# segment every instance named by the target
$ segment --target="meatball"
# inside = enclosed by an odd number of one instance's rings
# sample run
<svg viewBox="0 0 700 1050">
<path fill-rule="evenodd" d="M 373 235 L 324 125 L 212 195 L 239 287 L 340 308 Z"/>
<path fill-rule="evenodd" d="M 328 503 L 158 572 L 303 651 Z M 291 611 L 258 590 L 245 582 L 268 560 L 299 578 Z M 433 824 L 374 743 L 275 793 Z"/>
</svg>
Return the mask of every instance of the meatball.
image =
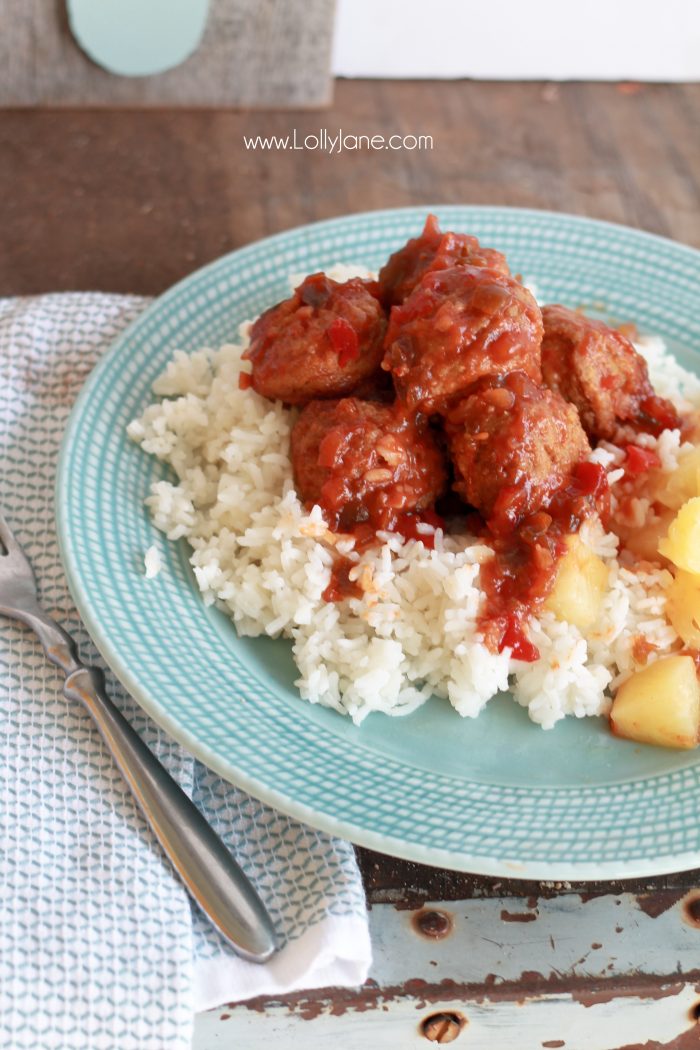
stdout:
<svg viewBox="0 0 700 1050">
<path fill-rule="evenodd" d="M 544 336 L 542 346 L 542 371 L 545 384 L 577 407 L 584 428 L 591 438 L 618 441 L 631 440 L 639 430 L 657 434 L 664 428 L 680 426 L 678 414 L 671 403 L 655 395 L 649 379 L 646 363 L 625 336 L 601 322 L 559 305 L 550 305 L 543 308 Z"/>
<path fill-rule="evenodd" d="M 391 528 L 399 515 L 429 509 L 446 488 L 446 470 L 442 456 L 429 429 L 422 421 L 409 417 L 398 407 L 348 398 L 333 402 L 314 401 L 303 409 L 292 431 L 291 453 L 295 482 L 300 497 L 306 505 L 320 504 L 331 529 L 346 529 L 367 520 L 376 528 Z"/>
<path fill-rule="evenodd" d="M 538 386 L 523 372 L 515 372 L 503 377 L 484 380 L 476 391 L 458 403 L 447 416 L 446 425 L 450 455 L 455 471 L 454 489 L 469 503 L 482 513 L 495 533 L 509 532 L 522 518 L 546 507 L 553 493 L 559 488 L 574 466 L 589 454 L 590 446 L 575 409 L 557 393 Z"/>
<path fill-rule="evenodd" d="M 485 268 L 459 266 L 427 273 L 406 301 L 392 309 L 385 342 L 386 350 L 382 366 L 391 372 L 399 398 L 408 406 L 426 413 L 442 413 L 467 393 L 472 385 L 484 375 L 498 375 L 517 370 L 525 371 L 536 383 L 541 381 L 540 358 L 542 323 L 540 309 L 530 292 L 510 276 Z"/>
<path fill-rule="evenodd" d="M 445 269 L 458 264 L 487 267 L 506 274 L 510 273 L 505 257 L 499 251 L 481 247 L 477 237 L 449 232 L 444 234 L 439 229 L 437 218 L 429 214 L 421 235 L 408 241 L 404 247 L 392 255 L 379 272 L 380 297 L 387 307 L 402 303 L 413 290 L 427 271 L 438 269 Z"/>
<path fill-rule="evenodd" d="M 316 398 L 335 398 L 349 394 L 379 370 L 386 319 L 380 303 L 372 292 L 372 285 L 358 278 L 340 284 L 319 273 L 307 277 L 290 298 L 263 313 L 251 329 L 251 344 L 243 356 L 252 362 L 251 384 L 260 395 L 300 406 Z"/>
</svg>

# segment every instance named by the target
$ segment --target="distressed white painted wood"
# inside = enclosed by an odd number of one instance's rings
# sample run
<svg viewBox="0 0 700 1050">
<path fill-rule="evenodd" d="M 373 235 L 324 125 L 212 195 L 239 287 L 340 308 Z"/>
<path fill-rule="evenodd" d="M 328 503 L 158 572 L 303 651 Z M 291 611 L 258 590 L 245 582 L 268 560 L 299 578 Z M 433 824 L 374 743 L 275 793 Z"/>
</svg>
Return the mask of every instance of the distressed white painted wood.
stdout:
<svg viewBox="0 0 700 1050">
<path fill-rule="evenodd" d="M 263 1013 L 250 1012 L 232 1014 L 225 1022 L 208 1015 L 201 1016 L 192 1050 L 214 1050 L 226 1047 L 232 1050 L 309 1050 L 358 1050 L 363 1047 L 379 1050 L 426 1050 L 432 1045 L 420 1031 L 420 1022 L 428 1013 L 457 1010 L 466 1013 L 468 1022 L 452 1045 L 457 1050 L 541 1050 L 543 1044 L 561 1045 L 563 1050 L 611 1050 L 619 1046 L 668 1044 L 690 1025 L 688 1015 L 698 994 L 688 984 L 676 995 L 655 1000 L 632 997 L 588 1008 L 565 997 L 547 996 L 521 1004 L 513 1001 L 495 1004 L 488 1001 L 465 1003 L 460 999 L 446 999 L 430 1004 L 428 1011 L 412 1000 L 401 1000 L 376 1010 L 335 1015 L 326 1010 L 311 1020 L 272 1006 Z"/>
<path fill-rule="evenodd" d="M 226 1006 L 197 1017 L 194 1050 L 214 1050 L 219 1046 L 247 1050 L 303 1048 L 325 1050 L 334 1043 L 344 1050 L 358 1047 L 427 1048 L 429 1044 L 422 1027 L 427 1018 L 445 1012 L 465 1022 L 456 1032 L 455 1047 L 467 1050 L 539 1050 L 543 1045 L 562 1046 L 563 1050 L 607 1050 L 649 1043 L 681 1049 L 700 1043 L 700 1031 L 693 1012 L 700 999 L 700 929 L 687 905 L 696 896 L 664 891 L 648 897 L 625 894 L 583 898 L 574 892 L 547 898 L 476 899 L 427 905 L 419 913 L 386 904 L 373 906 L 370 917 L 375 959 L 368 984 L 358 991 L 327 989 L 272 1001 Z M 451 932 L 436 940 L 420 932 L 419 917 L 434 909 L 446 917 Z"/>
</svg>

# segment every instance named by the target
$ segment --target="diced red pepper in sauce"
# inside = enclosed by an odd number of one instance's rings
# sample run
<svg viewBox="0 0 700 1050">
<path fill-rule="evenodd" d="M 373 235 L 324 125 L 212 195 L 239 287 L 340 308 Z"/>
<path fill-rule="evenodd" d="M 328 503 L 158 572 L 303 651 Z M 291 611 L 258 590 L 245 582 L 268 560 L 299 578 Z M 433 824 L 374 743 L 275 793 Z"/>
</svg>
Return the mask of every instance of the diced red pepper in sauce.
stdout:
<svg viewBox="0 0 700 1050">
<path fill-rule="evenodd" d="M 589 496 L 596 497 L 602 494 L 607 487 L 607 476 L 605 470 L 600 464 L 585 461 L 578 464 L 574 472 L 574 486 L 568 489 L 569 495 Z"/>
<path fill-rule="evenodd" d="M 327 328 L 326 333 L 338 357 L 338 361 L 341 368 L 353 361 L 358 359 L 360 353 L 358 336 L 351 324 L 345 318 L 337 317 Z"/>
<path fill-rule="evenodd" d="M 661 462 L 657 453 L 652 450 L 643 448 L 633 444 L 626 446 L 625 470 L 631 474 L 638 474 L 643 473 L 661 466 Z"/>
<path fill-rule="evenodd" d="M 318 456 L 317 461 L 319 467 L 326 468 L 330 468 L 335 464 L 339 451 L 346 442 L 348 438 L 348 434 L 339 427 L 334 427 L 327 433 L 321 441 L 318 447 Z"/>
<path fill-rule="evenodd" d="M 668 401 L 656 395 L 651 395 L 640 401 L 640 410 L 642 417 L 647 423 L 647 429 L 652 433 L 658 435 L 663 429 L 675 429 L 681 427 L 681 420 L 673 405 Z"/>
</svg>

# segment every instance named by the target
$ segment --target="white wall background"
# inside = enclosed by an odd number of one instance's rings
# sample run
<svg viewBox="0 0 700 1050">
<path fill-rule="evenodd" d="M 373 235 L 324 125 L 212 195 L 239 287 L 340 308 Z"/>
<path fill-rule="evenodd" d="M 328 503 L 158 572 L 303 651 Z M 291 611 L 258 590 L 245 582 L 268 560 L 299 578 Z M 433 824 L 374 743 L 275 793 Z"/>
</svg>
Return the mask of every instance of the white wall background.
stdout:
<svg viewBox="0 0 700 1050">
<path fill-rule="evenodd" d="M 700 0 L 339 0 L 334 51 L 334 74 L 349 77 L 521 79 L 681 80 L 700 80 Z"/>
</svg>

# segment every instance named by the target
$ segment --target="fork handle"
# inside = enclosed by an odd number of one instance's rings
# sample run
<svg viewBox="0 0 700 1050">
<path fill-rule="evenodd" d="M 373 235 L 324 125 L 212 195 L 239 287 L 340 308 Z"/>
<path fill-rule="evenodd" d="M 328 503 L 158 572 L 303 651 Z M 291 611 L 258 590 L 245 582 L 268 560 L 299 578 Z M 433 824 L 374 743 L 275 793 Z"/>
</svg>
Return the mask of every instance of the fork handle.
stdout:
<svg viewBox="0 0 700 1050">
<path fill-rule="evenodd" d="M 91 714 L 104 741 L 132 791 L 148 823 L 189 892 L 211 921 L 242 957 L 254 962 L 266 962 L 277 947 L 271 920 L 263 904 L 247 878 L 217 835 L 196 807 L 147 747 L 106 694 L 102 672 L 95 667 L 81 667 L 67 675 L 63 692 L 68 699 L 81 701 Z"/>
</svg>

